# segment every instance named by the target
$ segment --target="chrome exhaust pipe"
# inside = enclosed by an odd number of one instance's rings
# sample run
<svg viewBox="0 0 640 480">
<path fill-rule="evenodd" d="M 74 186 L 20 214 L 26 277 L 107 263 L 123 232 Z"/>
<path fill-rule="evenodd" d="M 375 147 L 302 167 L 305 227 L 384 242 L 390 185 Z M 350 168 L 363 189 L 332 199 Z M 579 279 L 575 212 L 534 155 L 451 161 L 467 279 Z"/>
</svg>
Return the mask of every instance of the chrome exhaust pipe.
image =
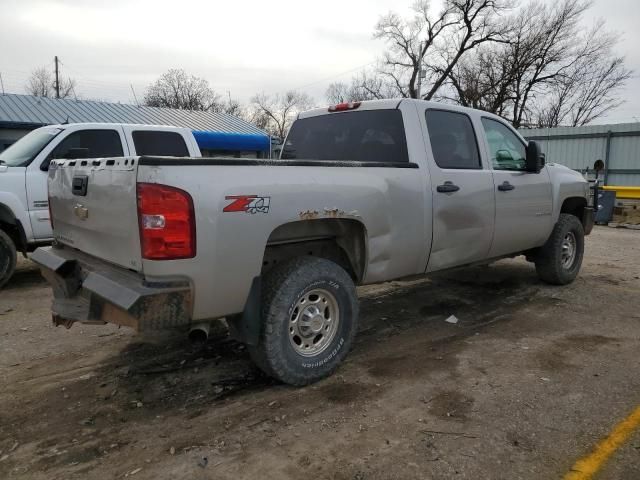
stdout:
<svg viewBox="0 0 640 480">
<path fill-rule="evenodd" d="M 210 327 L 210 322 L 200 322 L 192 325 L 188 334 L 188 338 L 192 344 L 200 345 L 205 344 L 207 340 L 209 335 Z"/>
</svg>

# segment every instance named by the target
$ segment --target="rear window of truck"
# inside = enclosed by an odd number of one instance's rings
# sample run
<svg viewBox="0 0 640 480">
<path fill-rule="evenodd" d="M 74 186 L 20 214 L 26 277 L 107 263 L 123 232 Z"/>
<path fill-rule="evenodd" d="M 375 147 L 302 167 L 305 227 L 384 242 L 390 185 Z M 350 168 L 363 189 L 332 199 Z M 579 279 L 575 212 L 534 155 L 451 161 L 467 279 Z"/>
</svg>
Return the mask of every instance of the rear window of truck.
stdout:
<svg viewBox="0 0 640 480">
<path fill-rule="evenodd" d="M 287 138 L 280 159 L 299 159 L 371 162 L 409 162 L 402 113 L 398 110 L 370 110 L 368 111 L 345 112 L 316 116 L 295 121 Z"/>
<path fill-rule="evenodd" d="M 142 156 L 163 156 L 188 157 L 189 153 L 183 137 L 178 132 L 162 131 L 148 131 L 141 130 L 131 132 L 134 143 L 136 154 Z"/>
</svg>

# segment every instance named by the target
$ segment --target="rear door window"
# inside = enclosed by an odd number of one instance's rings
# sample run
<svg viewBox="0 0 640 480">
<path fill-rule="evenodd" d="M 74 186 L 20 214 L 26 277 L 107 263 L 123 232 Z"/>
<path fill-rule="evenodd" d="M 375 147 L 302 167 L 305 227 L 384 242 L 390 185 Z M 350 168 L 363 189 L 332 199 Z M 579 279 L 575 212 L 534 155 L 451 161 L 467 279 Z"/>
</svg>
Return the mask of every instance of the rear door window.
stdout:
<svg viewBox="0 0 640 480">
<path fill-rule="evenodd" d="M 124 156 L 120 134 L 115 130 L 104 130 L 82 130 L 71 133 L 55 148 L 50 156 L 51 158 L 62 159 L 67 158 L 71 150 L 74 150 L 72 158 L 93 158 L 120 157 Z"/>
<path fill-rule="evenodd" d="M 475 133 L 470 119 L 467 115 L 456 112 L 440 110 L 426 110 L 426 119 L 429 138 L 435 162 L 441 169 L 480 169 L 481 165 L 479 152 Z"/>
<path fill-rule="evenodd" d="M 139 130 L 132 133 L 136 154 L 142 156 L 162 156 L 189 157 L 188 149 L 182 135 L 176 132 L 162 131 L 151 131 Z"/>
<path fill-rule="evenodd" d="M 281 154 L 281 159 L 301 159 L 393 163 L 409 161 L 402 113 L 398 110 L 371 110 L 367 111 L 345 112 L 323 115 L 298 120 L 293 124 Z"/>
</svg>

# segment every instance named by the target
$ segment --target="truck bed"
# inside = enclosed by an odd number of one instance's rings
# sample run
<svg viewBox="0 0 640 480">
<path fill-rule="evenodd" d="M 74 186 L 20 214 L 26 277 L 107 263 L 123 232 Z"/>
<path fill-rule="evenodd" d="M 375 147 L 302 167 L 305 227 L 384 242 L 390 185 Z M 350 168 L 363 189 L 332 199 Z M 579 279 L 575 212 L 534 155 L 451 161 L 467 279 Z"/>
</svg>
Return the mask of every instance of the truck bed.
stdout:
<svg viewBox="0 0 640 480">
<path fill-rule="evenodd" d="M 266 246 L 283 240 L 281 226 L 304 220 L 319 220 L 350 222 L 366 228 L 369 257 L 362 281 L 373 282 L 408 274 L 425 272 L 430 237 L 430 209 L 423 207 L 430 197 L 428 175 L 416 175 L 418 165 L 414 163 L 206 158 L 143 157 L 87 161 L 56 160 L 50 174 L 50 191 L 55 237 L 58 244 L 75 249 L 126 269 L 142 273 L 148 282 L 187 281 L 193 286 L 193 320 L 219 317 L 242 311 L 254 278 L 260 275 Z M 136 187 L 139 183 L 164 184 L 189 192 L 195 205 L 197 252 L 194 258 L 159 261 L 142 258 L 137 210 Z M 264 205 L 259 209 L 242 208 L 239 198 L 256 198 Z M 73 193 L 73 181 L 78 178 L 86 178 L 86 196 Z"/>
</svg>

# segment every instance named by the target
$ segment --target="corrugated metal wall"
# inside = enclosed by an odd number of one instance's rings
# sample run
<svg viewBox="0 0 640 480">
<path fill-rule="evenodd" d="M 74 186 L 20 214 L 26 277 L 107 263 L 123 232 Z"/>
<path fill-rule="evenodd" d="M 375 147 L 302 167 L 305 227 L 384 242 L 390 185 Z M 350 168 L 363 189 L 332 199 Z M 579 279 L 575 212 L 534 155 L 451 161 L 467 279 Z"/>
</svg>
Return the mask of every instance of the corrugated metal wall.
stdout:
<svg viewBox="0 0 640 480">
<path fill-rule="evenodd" d="M 595 161 L 601 158 L 605 163 L 605 172 L 606 184 L 636 186 L 640 185 L 640 123 L 597 125 L 581 127 L 563 127 L 544 129 L 522 129 L 521 133 L 527 138 L 537 141 L 546 155 L 547 161 L 560 163 L 576 170 L 584 171 L 587 167 L 592 168 Z"/>
</svg>

